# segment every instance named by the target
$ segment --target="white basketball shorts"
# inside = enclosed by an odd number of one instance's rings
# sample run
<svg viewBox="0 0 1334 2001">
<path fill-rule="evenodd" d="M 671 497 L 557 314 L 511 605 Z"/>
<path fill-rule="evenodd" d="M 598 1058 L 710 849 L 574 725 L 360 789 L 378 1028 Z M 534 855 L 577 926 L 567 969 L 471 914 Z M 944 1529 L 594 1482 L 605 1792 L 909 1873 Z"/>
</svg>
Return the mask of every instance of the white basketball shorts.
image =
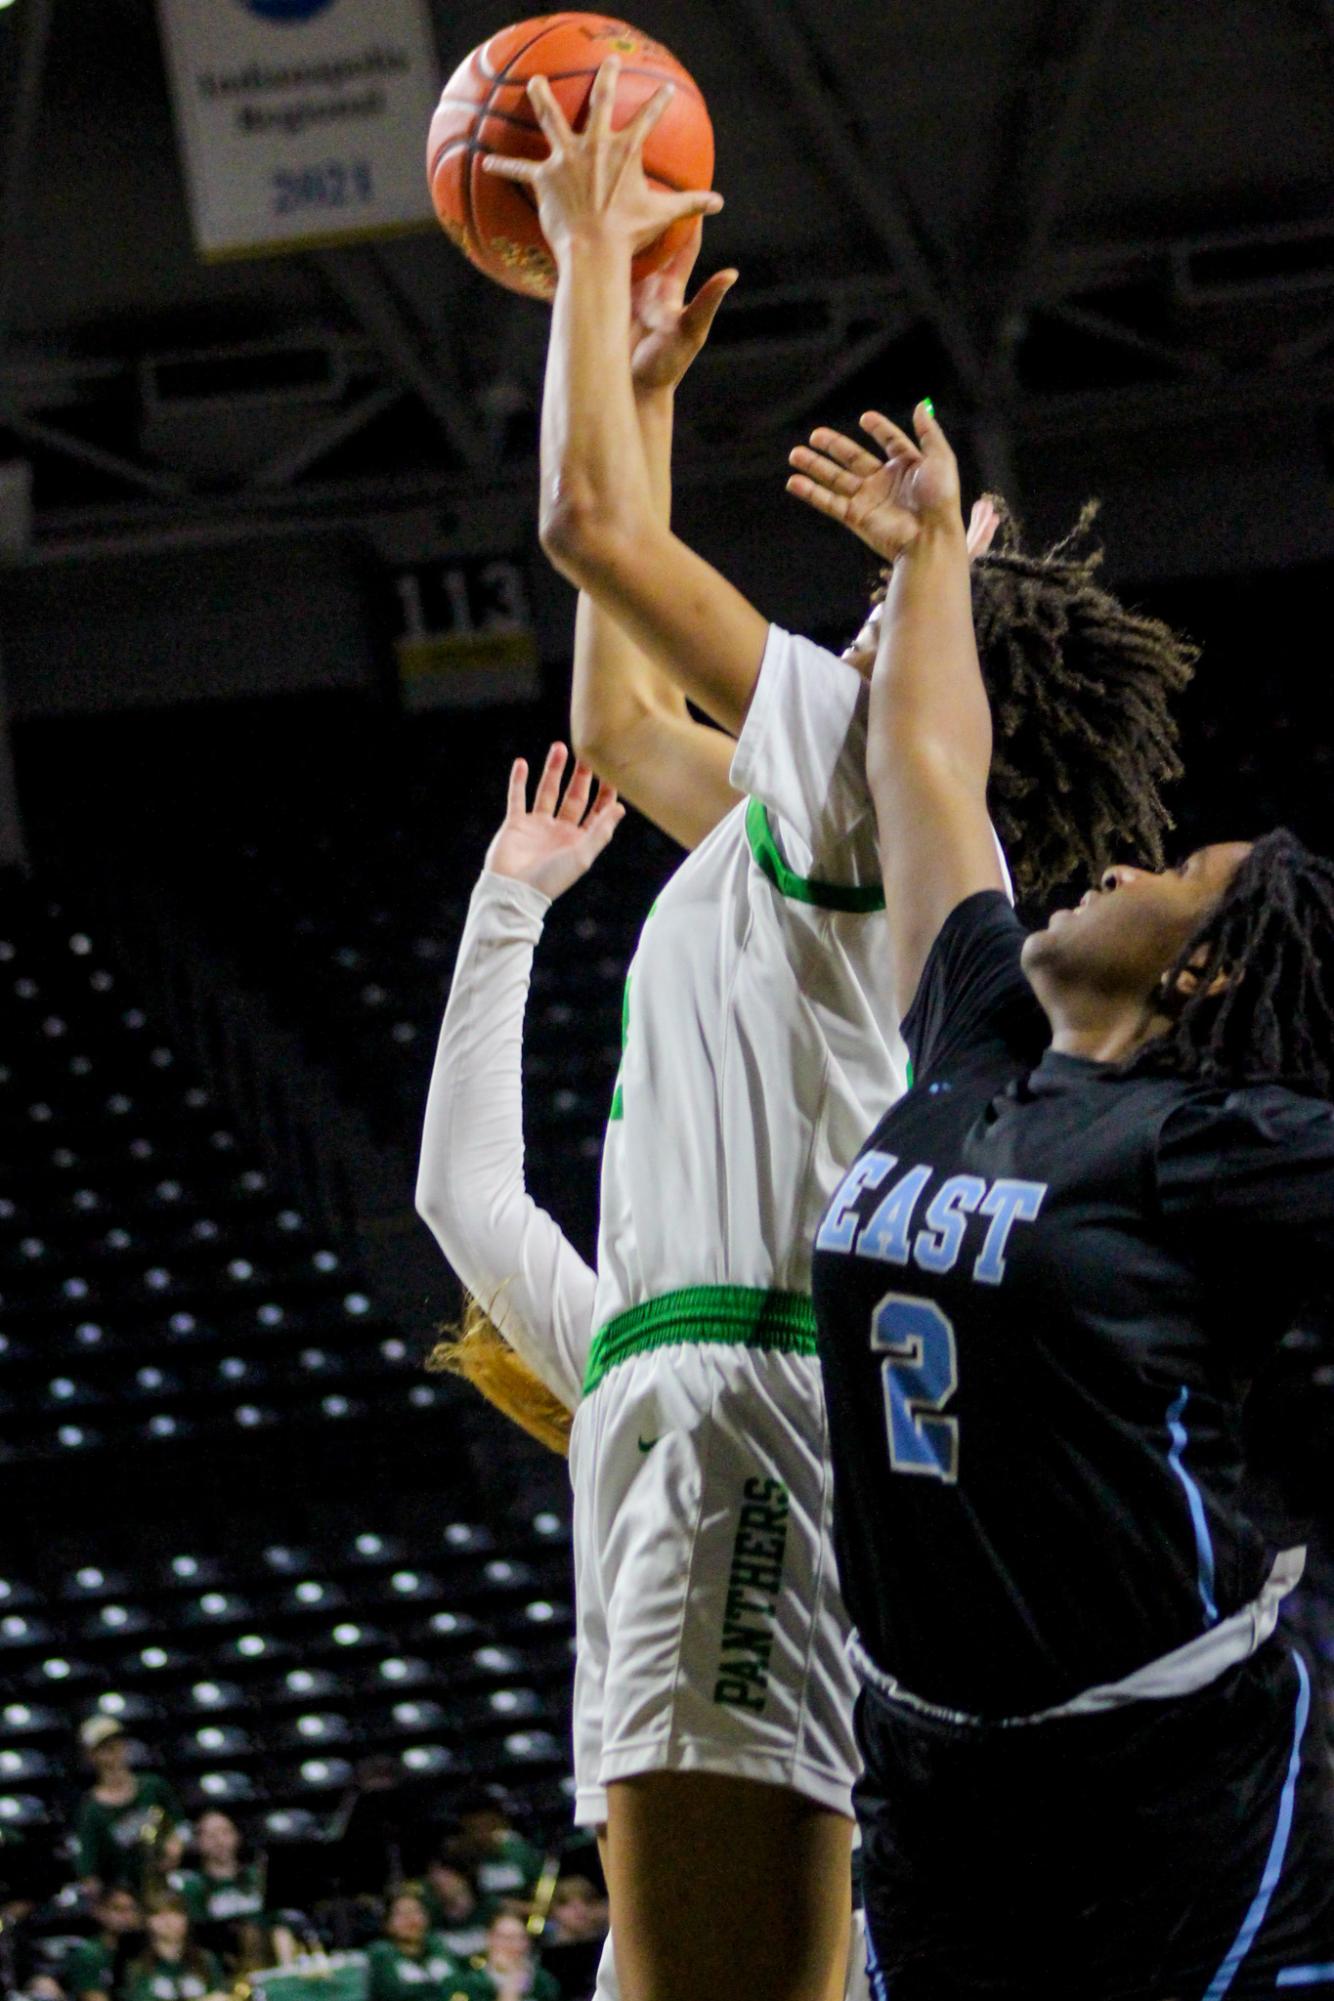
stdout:
<svg viewBox="0 0 1334 2001">
<path fill-rule="evenodd" d="M 578 1634 L 574 1702 L 576 1820 L 585 1826 L 604 1823 L 608 1782 L 657 1770 L 716 1771 L 789 1788 L 849 1817 L 858 1764 L 851 1724 L 855 1688 L 831 1542 L 831 1495 L 822 1386 L 814 1353 L 762 1347 L 728 1339 L 728 1302 L 766 1298 L 729 1289 L 712 1294 L 711 1337 L 668 1340 L 615 1360 L 596 1381 L 598 1345 L 571 1439 Z M 673 1330 L 654 1301 L 649 1342 Z"/>
</svg>

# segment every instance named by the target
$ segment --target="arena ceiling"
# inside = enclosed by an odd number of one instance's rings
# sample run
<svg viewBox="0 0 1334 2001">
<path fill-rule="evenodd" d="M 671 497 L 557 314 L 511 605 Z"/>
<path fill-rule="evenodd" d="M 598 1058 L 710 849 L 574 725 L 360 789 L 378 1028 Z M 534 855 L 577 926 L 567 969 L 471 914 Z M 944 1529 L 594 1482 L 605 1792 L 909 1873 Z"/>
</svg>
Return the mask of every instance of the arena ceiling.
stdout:
<svg viewBox="0 0 1334 2001">
<path fill-rule="evenodd" d="M 807 423 L 930 392 L 954 417 L 982 477 L 1034 493 L 1090 449 L 1133 479 L 1141 467 L 1207 462 L 1232 481 L 1257 437 L 1276 466 L 1288 448 L 1326 469 L 1334 389 L 1334 0 L 722 0 L 654 0 L 638 16 L 689 64 L 713 108 L 726 213 L 709 228 L 704 267 L 734 262 L 743 273 L 685 401 L 681 476 L 689 484 L 773 466 Z M 32 466 L 35 529 L 27 559 L 200 536 L 262 533 L 476 496 L 529 511 L 545 311 L 479 278 L 439 235 L 205 267 L 192 248 L 152 0 L 17 0 L 0 14 L 0 455 Z M 433 3 L 442 73 L 518 10 L 504 1 Z M 1334 548 L 1327 519 L 1303 554 Z"/>
</svg>

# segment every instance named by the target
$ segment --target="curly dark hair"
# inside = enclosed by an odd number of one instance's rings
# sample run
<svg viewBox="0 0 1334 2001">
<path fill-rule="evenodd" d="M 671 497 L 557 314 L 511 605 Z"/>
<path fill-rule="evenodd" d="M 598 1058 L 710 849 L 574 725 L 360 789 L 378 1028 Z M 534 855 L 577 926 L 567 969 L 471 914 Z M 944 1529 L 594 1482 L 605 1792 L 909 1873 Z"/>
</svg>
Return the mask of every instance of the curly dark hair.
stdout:
<svg viewBox="0 0 1334 2001">
<path fill-rule="evenodd" d="M 1229 1086 L 1270 1082 L 1327 1098 L 1334 1094 L 1334 863 L 1310 850 L 1287 829 L 1277 829 L 1257 840 L 1236 871 L 1227 890 L 1163 978 L 1165 995 L 1185 994 L 1171 1028 L 1136 1052 L 1127 1069 L 1171 1074 Z"/>
<path fill-rule="evenodd" d="M 993 712 L 993 753 L 988 795 L 990 809 L 1022 898 L 1040 903 L 1073 877 L 1094 881 L 1115 854 L 1155 867 L 1163 865 L 1163 837 L 1173 824 L 1162 789 L 1182 774 L 1171 702 L 1190 681 L 1199 648 L 1161 621 L 1127 609 L 1097 580 L 1103 554 L 1091 531 L 1100 503 L 1087 501 L 1070 533 L 1041 555 L 1024 553 L 1019 528 L 1002 500 L 992 496 L 1002 521 L 992 550 L 972 565 L 972 604 L 980 661 Z"/>
</svg>

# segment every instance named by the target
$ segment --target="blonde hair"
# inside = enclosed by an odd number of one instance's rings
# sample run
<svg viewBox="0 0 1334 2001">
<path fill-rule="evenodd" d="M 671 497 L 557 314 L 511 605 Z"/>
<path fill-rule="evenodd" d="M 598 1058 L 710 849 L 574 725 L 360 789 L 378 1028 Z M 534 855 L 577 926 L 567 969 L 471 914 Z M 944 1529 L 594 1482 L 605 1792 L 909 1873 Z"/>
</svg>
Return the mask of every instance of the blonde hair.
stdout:
<svg viewBox="0 0 1334 2001">
<path fill-rule="evenodd" d="M 467 1294 L 461 1322 L 436 1343 L 426 1361 L 428 1370 L 461 1376 L 502 1413 L 545 1447 L 563 1456 L 568 1456 L 572 1413 L 506 1341 L 485 1307 L 475 1298 Z"/>
</svg>

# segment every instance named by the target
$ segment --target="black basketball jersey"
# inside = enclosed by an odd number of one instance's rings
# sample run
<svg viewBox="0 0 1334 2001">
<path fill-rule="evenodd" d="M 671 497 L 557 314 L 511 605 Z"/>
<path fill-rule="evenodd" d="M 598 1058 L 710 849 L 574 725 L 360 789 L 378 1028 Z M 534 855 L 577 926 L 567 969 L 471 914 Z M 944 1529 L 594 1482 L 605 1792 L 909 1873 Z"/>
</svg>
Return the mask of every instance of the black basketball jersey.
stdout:
<svg viewBox="0 0 1334 2001">
<path fill-rule="evenodd" d="M 959 905 L 938 936 L 904 1030 L 914 1062 L 915 1086 L 888 1112 L 832 1200 L 816 1239 L 814 1286 L 834 1470 L 836 1543 L 846 1606 L 874 1663 L 929 1703 L 990 1718 L 1035 1713 L 1126 1674 L 1192 1640 L 1248 1603 L 1262 1587 L 1273 1553 L 1239 1507 L 1241 1403 L 1249 1382 L 1328 1267 L 1334 1232 L 1334 1106 L 1276 1087 L 1213 1089 L 1056 1053 L 1019 957 L 1025 934 L 1002 894 L 985 891 Z"/>
</svg>

